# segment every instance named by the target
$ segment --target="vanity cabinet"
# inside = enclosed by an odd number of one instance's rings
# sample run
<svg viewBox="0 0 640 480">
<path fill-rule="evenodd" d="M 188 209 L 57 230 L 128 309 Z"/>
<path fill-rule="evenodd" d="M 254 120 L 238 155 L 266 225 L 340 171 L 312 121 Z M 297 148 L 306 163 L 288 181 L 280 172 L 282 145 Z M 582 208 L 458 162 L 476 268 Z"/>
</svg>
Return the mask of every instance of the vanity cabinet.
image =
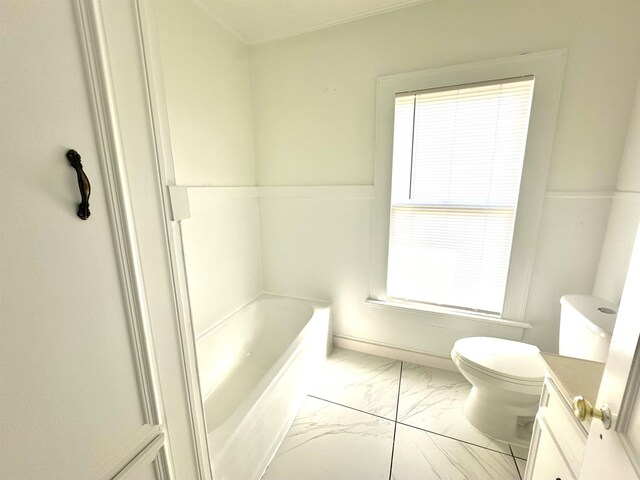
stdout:
<svg viewBox="0 0 640 480">
<path fill-rule="evenodd" d="M 536 417 L 525 475 L 525 480 L 577 480 L 587 440 L 587 427 L 575 417 L 569 404 L 562 395 L 552 379 L 548 375 L 545 380 L 539 410 Z"/>
<path fill-rule="evenodd" d="M 580 421 L 573 413 L 573 398 L 580 395 L 593 404 L 597 397 L 605 365 L 604 363 L 546 353 L 540 353 L 547 366 L 547 368 L 539 409 L 536 416 L 524 480 L 578 480 L 591 423 L 590 419 Z"/>
</svg>

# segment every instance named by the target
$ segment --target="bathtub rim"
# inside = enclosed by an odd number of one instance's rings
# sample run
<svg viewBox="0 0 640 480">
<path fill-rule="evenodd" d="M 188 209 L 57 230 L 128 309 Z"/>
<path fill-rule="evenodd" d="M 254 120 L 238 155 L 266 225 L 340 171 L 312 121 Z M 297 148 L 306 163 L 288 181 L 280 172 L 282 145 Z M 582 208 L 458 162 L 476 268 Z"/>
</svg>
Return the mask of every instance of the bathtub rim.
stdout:
<svg viewBox="0 0 640 480">
<path fill-rule="evenodd" d="M 267 296 L 306 301 L 313 305 L 315 303 L 322 304 L 326 304 L 330 307 L 332 306 L 331 302 L 327 300 L 315 299 L 307 297 L 295 296 L 269 292 L 270 291 L 262 291 L 241 306 L 222 318 L 214 322 L 200 333 L 194 333 L 195 341 L 196 345 L 206 337 L 206 336 L 219 327 L 232 317 L 251 304 L 263 296 Z"/>
</svg>

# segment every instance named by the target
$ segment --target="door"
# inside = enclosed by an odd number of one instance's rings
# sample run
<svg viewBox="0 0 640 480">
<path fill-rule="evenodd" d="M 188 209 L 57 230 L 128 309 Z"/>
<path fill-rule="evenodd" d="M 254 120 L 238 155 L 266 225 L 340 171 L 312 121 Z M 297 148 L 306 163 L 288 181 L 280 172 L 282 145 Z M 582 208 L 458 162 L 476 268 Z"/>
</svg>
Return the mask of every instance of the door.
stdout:
<svg viewBox="0 0 640 480">
<path fill-rule="evenodd" d="M 124 190 L 114 183 L 112 159 L 99 142 L 86 75 L 73 1 L 1 0 L 0 136 L 1 142 L 0 201 L 0 370 L 0 478 L 25 480 L 56 479 L 171 478 L 171 464 L 153 358 L 153 349 L 145 317 L 145 299 L 136 265 L 135 233 L 122 205 Z M 76 175 L 64 154 L 71 148 L 79 152 L 91 185 L 90 218 L 82 221 L 76 214 L 80 197 Z"/>
<path fill-rule="evenodd" d="M 581 480 L 599 480 L 607 478 L 623 480 L 640 478 L 640 368 L 640 229 L 636 238 L 617 318 L 607 362 L 597 401 L 597 407 L 607 403 L 611 409 L 613 421 L 611 428 L 606 430 L 602 421 L 594 419 L 592 422 L 580 475 Z"/>
</svg>

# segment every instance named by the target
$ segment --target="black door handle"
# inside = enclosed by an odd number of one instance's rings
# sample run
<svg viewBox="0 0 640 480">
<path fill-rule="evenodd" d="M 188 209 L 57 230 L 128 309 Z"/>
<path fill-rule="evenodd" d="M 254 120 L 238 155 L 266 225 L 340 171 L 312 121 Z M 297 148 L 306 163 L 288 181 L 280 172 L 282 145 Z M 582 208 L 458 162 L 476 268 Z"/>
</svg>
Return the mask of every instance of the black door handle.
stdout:
<svg viewBox="0 0 640 480">
<path fill-rule="evenodd" d="M 81 219 L 86 220 L 90 216 L 89 203 L 89 199 L 91 192 L 91 186 L 89 180 L 82 167 L 80 154 L 74 150 L 69 150 L 66 154 L 67 159 L 70 161 L 72 167 L 76 170 L 78 185 L 81 197 L 81 202 L 78 208 L 77 214 Z"/>
</svg>

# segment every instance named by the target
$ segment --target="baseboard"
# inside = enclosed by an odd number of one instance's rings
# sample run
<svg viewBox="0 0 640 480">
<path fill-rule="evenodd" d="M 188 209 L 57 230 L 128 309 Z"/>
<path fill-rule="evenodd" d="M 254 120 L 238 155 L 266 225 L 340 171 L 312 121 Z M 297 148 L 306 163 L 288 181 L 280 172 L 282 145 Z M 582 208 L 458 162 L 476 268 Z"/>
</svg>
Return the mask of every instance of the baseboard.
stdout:
<svg viewBox="0 0 640 480">
<path fill-rule="evenodd" d="M 397 346 L 351 337 L 339 335 L 333 335 L 333 341 L 334 347 L 341 348 L 384 357 L 408 362 L 431 367 L 458 372 L 457 368 L 450 358 L 434 354 L 412 350 Z"/>
</svg>

